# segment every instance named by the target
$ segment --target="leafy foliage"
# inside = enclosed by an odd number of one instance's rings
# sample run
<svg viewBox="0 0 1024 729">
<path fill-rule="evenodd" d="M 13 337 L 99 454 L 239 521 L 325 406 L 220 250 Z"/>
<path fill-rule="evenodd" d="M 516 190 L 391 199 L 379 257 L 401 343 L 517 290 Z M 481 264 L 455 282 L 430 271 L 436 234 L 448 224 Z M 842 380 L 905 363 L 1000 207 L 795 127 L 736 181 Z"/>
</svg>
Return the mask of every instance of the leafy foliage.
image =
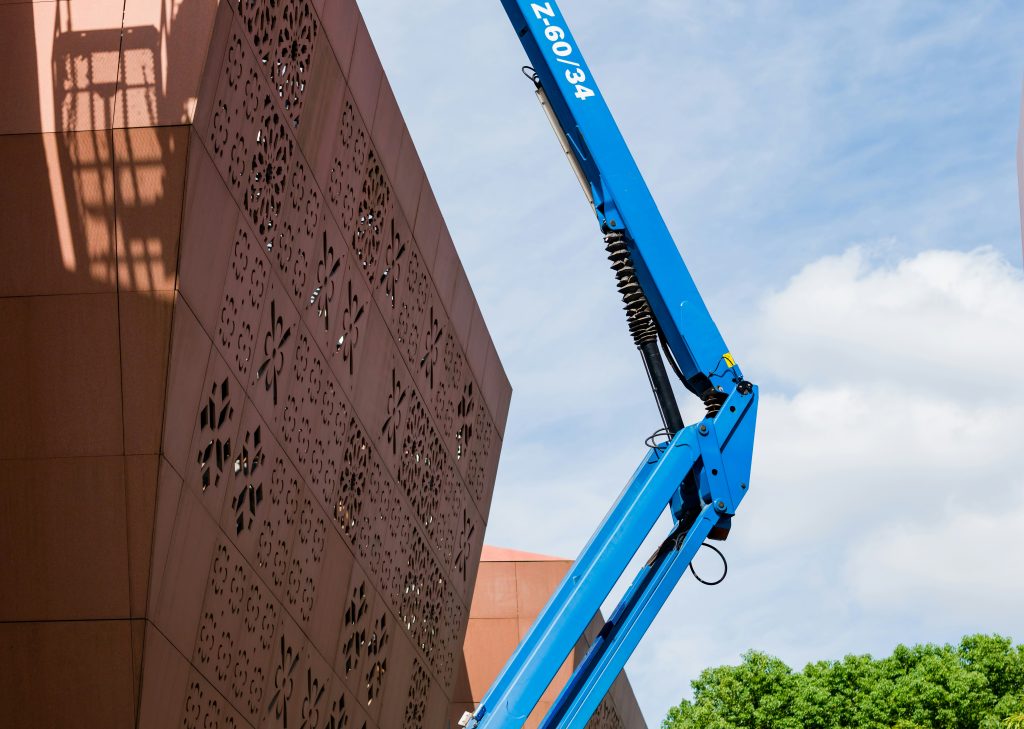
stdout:
<svg viewBox="0 0 1024 729">
<path fill-rule="evenodd" d="M 822 661 L 809 664 L 797 673 L 779 659 L 758 651 L 748 651 L 739 665 L 708 668 L 692 683 L 694 698 L 670 709 L 661 729 L 835 729 L 855 726 L 859 729 L 921 729 L 940 726 L 946 729 L 1024 729 L 1024 645 L 1014 646 L 1011 640 L 998 635 L 965 636 L 958 646 L 932 644 L 897 647 L 891 656 L 877 660 L 868 655 L 849 655 L 838 661 Z"/>
</svg>

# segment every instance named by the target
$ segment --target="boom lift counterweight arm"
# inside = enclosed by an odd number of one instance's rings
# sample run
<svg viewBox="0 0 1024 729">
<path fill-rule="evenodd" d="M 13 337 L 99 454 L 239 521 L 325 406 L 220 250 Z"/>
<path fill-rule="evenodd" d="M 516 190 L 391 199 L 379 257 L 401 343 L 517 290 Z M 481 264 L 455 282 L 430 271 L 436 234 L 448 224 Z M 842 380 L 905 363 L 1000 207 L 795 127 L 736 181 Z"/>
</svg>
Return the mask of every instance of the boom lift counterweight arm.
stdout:
<svg viewBox="0 0 1024 729">
<path fill-rule="evenodd" d="M 460 725 L 482 729 L 519 729 L 666 507 L 674 519 L 673 529 L 636 577 L 543 720 L 541 729 L 582 729 L 706 538 L 725 539 L 738 505 L 748 489 L 758 395 L 757 387 L 746 381 L 701 298 L 652 197 L 554 0 L 501 0 L 531 62 L 539 98 L 598 219 L 625 306 L 630 331 L 641 354 L 667 433 L 665 442 L 649 441 L 649 450 L 605 518 L 477 708 L 464 716 Z M 703 401 L 707 412 L 700 422 L 684 427 L 669 381 L 659 343 L 686 389 Z"/>
</svg>

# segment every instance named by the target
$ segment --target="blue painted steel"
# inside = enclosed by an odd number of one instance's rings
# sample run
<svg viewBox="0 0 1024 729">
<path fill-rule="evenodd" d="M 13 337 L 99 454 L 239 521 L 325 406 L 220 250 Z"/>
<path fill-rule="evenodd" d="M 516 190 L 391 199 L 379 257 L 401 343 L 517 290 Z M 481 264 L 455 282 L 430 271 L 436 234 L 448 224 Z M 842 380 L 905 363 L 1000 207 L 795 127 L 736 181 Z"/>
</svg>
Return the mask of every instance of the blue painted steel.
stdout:
<svg viewBox="0 0 1024 729">
<path fill-rule="evenodd" d="M 693 466 L 700 454 L 695 428 L 686 428 L 669 443 L 648 453 L 588 544 L 581 553 L 481 704 L 488 710 L 481 717 L 480 727 L 519 727 L 528 715 L 629 562 L 651 530 L 684 476 Z"/>
<path fill-rule="evenodd" d="M 642 569 L 546 716 L 539 729 L 580 729 L 584 727 L 643 635 L 713 527 L 718 523 L 719 515 L 711 504 L 704 507 L 698 518 L 681 539 L 681 546 L 675 547 L 673 534 L 669 536 L 663 546 Z"/>
<path fill-rule="evenodd" d="M 744 449 L 752 440 L 757 404 L 756 387 L 750 395 L 735 394 L 719 418 L 704 420 L 705 433 L 700 435 L 700 425 L 687 428 L 696 430 L 700 451 L 705 454 L 704 443 L 718 442 L 717 434 L 723 434 L 723 457 L 718 462 L 723 481 L 712 480 L 711 494 L 696 520 L 684 532 L 677 526 L 649 562 L 643 567 L 545 717 L 540 729 L 583 729 L 589 719 L 713 527 L 732 513 L 747 490 L 748 473 L 742 471 L 743 453 L 749 458 L 750 448 Z M 726 501 L 731 496 L 728 482 L 735 482 L 738 494 L 734 502 Z M 706 472 L 713 467 L 705 461 L 697 466 Z M 737 470 L 731 470 L 729 464 L 735 459 L 739 461 Z M 736 406 L 736 411 L 728 412 L 729 406 Z"/>
<path fill-rule="evenodd" d="M 741 377 L 738 367 L 728 366 L 728 350 L 684 263 L 651 194 L 555 1 L 501 0 L 504 7 L 539 78 L 553 110 L 592 189 L 598 220 L 604 230 L 626 230 L 641 286 L 683 372 L 689 389 L 700 397 L 711 384 L 729 393 L 735 386 L 734 376 Z M 575 80 L 582 74 L 584 80 L 578 85 L 594 93 L 578 99 Z"/>
<path fill-rule="evenodd" d="M 682 371 L 686 388 L 703 398 L 712 387 L 725 399 L 718 413 L 681 430 L 667 443 L 650 450 L 467 724 L 478 729 L 519 729 L 664 509 L 671 507 L 676 527 L 653 559 L 642 569 L 543 722 L 545 728 L 582 729 L 712 528 L 727 525 L 748 489 L 758 395 L 757 388 L 744 381 L 704 303 L 581 54 L 554 1 L 501 0 L 539 78 L 548 103 L 591 192 L 598 221 L 605 232 L 624 230 L 640 285 Z M 696 482 L 701 500 L 698 513 L 686 514 L 681 493 L 683 481 Z"/>
</svg>

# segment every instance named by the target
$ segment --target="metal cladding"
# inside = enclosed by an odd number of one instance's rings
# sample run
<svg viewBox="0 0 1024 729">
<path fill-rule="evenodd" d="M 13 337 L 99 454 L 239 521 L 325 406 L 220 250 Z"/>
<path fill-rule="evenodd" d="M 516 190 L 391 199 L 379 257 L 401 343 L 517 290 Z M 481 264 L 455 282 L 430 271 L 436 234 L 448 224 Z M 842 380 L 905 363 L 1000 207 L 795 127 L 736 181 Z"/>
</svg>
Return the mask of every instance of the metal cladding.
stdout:
<svg viewBox="0 0 1024 729">
<path fill-rule="evenodd" d="M 571 560 L 485 545 L 470 611 L 470 618 L 451 713 L 453 726 L 465 711 L 473 711 L 491 686 L 498 674 L 570 568 Z M 647 729 L 626 674 L 621 672 L 587 724 L 587 729 Z M 525 728 L 538 726 L 605 623 L 598 612 L 525 723 Z"/>
<path fill-rule="evenodd" d="M 12 97 L 0 109 L 0 212 L 6 222 L 0 241 L 0 531 L 0 658 L 5 725 L 100 727 L 435 727 L 443 724 L 453 693 L 510 395 L 509 385 L 362 19 L 351 0 L 95 0 L 0 4 L 1 50 Z"/>
</svg>

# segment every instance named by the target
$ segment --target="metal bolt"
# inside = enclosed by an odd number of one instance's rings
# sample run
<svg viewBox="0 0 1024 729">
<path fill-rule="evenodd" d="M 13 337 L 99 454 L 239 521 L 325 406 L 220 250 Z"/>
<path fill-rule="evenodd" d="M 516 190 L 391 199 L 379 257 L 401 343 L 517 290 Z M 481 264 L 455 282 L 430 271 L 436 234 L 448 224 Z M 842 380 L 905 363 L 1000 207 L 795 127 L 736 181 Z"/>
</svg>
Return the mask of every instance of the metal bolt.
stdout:
<svg viewBox="0 0 1024 729">
<path fill-rule="evenodd" d="M 700 434 L 705 436 L 708 432 L 708 428 L 705 424 L 701 424 L 698 429 Z"/>
<path fill-rule="evenodd" d="M 747 488 L 747 484 L 745 483 L 741 483 L 740 486 L 741 490 L 746 490 Z"/>
<path fill-rule="evenodd" d="M 724 501 L 719 500 L 716 504 L 716 507 L 720 510 L 724 510 L 725 506 Z"/>
<path fill-rule="evenodd" d="M 615 227 L 617 225 L 617 221 L 613 219 L 609 223 L 611 227 Z"/>
</svg>

